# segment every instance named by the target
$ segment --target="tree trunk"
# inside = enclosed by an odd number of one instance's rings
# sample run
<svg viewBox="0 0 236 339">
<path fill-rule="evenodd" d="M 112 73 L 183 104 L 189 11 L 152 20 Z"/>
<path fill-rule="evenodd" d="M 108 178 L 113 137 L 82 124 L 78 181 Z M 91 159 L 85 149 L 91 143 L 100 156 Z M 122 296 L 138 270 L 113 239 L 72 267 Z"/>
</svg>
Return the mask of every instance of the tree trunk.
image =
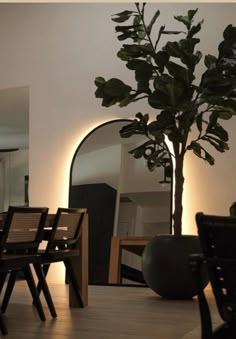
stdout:
<svg viewBox="0 0 236 339">
<path fill-rule="evenodd" d="M 183 169 L 183 156 L 177 156 L 175 160 L 176 160 L 175 174 L 175 184 L 174 207 L 174 211 L 173 218 L 174 222 L 173 226 L 175 235 L 181 235 L 182 233 L 182 215 L 183 209 L 182 205 L 183 187 L 184 182 Z"/>
</svg>

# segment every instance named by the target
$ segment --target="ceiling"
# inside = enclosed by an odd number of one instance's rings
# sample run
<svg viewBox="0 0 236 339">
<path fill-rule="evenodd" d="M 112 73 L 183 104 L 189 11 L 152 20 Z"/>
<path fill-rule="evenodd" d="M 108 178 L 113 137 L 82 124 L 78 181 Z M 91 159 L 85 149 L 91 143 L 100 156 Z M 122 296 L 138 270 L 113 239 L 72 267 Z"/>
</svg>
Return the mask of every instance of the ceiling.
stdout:
<svg viewBox="0 0 236 339">
<path fill-rule="evenodd" d="M 4 89 L 0 90 L 0 150 L 6 150 L 14 148 L 25 149 L 29 147 L 29 89 L 26 85 L 21 87 L 17 87 Z"/>
</svg>

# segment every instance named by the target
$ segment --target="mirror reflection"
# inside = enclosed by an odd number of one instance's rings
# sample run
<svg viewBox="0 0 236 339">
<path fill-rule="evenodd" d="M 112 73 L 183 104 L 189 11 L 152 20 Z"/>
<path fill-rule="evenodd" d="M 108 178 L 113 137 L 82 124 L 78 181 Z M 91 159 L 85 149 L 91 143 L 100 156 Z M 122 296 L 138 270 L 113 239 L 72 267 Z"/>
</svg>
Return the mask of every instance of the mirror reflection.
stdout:
<svg viewBox="0 0 236 339">
<path fill-rule="evenodd" d="M 104 284 L 108 283 L 111 240 L 113 236 L 132 237 L 154 236 L 162 233 L 170 233 L 171 205 L 171 184 L 163 181 L 165 175 L 163 167 L 153 172 L 149 172 L 142 160 L 136 160 L 128 152 L 142 142 L 141 136 L 125 139 L 120 137 L 119 132 L 122 126 L 127 125 L 130 120 L 114 120 L 99 126 L 86 137 L 77 148 L 71 164 L 69 201 L 69 207 L 87 207 L 89 215 L 89 284 Z M 140 257 L 123 250 L 121 263 L 140 270 Z M 124 279 L 120 282 L 130 283 Z"/>
</svg>

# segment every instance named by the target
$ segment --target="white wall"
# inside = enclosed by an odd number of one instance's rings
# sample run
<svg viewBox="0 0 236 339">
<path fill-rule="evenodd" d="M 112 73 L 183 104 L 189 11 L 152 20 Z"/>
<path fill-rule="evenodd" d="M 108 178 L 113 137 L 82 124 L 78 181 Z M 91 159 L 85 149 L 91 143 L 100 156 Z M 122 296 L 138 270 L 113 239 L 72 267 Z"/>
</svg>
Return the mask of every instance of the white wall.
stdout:
<svg viewBox="0 0 236 339">
<path fill-rule="evenodd" d="M 144 102 L 121 109 L 116 107 L 102 108 L 100 100 L 94 98 L 95 87 L 93 83 L 96 76 L 102 75 L 106 78 L 118 76 L 128 81 L 132 75 L 116 56 L 120 43 L 115 39 L 114 24 L 110 19 L 110 15 L 126 9 L 134 9 L 133 4 L 112 3 L 50 4 L 14 4 L 0 3 L 0 40 L 1 44 L 0 63 L 0 88 L 29 85 L 30 89 L 30 151 L 29 156 L 30 194 L 31 204 L 48 205 L 52 213 L 60 205 L 67 205 L 70 163 L 74 152 L 79 142 L 95 125 L 116 117 L 132 117 L 137 111 L 152 112 Z M 234 172 L 236 165 L 235 155 L 236 147 L 235 120 L 226 123 L 231 139 L 231 151 L 224 155 L 216 155 L 216 165 L 212 168 L 191 156 L 188 157 L 185 169 L 186 176 L 185 201 L 188 206 L 183 215 L 187 233 L 194 226 L 194 214 L 198 209 L 206 212 L 227 213 L 229 204 L 236 199 Z M 191 8 L 199 7 L 198 19 L 205 18 L 204 30 L 201 34 L 201 49 L 205 53 L 216 53 L 218 44 L 221 40 L 221 34 L 226 24 L 235 22 L 236 5 L 227 3 L 197 4 L 148 4 L 151 10 L 160 8 L 162 14 L 160 24 L 164 22 L 171 29 L 177 28 L 171 14 L 181 14 Z"/>
<path fill-rule="evenodd" d="M 138 144 L 120 144 L 109 146 L 109 140 L 107 142 L 108 146 L 94 151 L 80 154 L 80 149 L 78 152 L 73 165 L 72 178 L 72 185 L 85 184 L 100 183 L 104 182 L 116 189 L 119 189 L 120 193 L 159 191 L 166 190 L 169 186 L 166 188 L 158 182 L 164 178 L 163 168 L 159 168 L 155 171 L 151 172 L 147 169 L 145 162 L 143 159 L 136 160 L 128 151 L 138 146 Z"/>
<path fill-rule="evenodd" d="M 122 160 L 121 164 L 122 168 L 121 191 L 122 193 L 139 192 L 162 191 L 167 189 L 159 183 L 164 177 L 164 173 L 163 168 L 159 168 L 152 172 L 150 172 L 146 166 L 144 159 L 135 159 L 131 154 L 127 153 L 134 148 L 138 146 L 138 144 L 123 144 L 122 147 Z"/>
<path fill-rule="evenodd" d="M 73 167 L 72 178 L 73 178 L 72 183 L 73 185 L 86 184 L 101 183 L 105 183 L 117 190 L 119 183 L 120 155 L 121 157 L 121 145 L 113 145 L 102 149 L 77 156 L 74 163 Z"/>
</svg>

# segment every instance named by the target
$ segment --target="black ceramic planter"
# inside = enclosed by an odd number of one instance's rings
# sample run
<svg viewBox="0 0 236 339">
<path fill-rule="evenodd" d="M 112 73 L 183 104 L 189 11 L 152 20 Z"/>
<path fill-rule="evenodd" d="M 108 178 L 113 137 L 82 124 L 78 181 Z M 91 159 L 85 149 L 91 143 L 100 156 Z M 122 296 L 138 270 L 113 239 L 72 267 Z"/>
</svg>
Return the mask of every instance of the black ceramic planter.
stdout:
<svg viewBox="0 0 236 339">
<path fill-rule="evenodd" d="M 149 287 L 162 297 L 169 299 L 190 299 L 196 295 L 196 289 L 189 263 L 189 254 L 201 253 L 200 245 L 198 236 L 190 235 L 183 235 L 179 236 L 169 235 L 158 235 L 152 239 L 144 249 L 142 259 L 142 267 L 144 279 Z M 205 287 L 208 282 L 207 273 L 203 270 L 202 274 L 203 284 Z"/>
</svg>

